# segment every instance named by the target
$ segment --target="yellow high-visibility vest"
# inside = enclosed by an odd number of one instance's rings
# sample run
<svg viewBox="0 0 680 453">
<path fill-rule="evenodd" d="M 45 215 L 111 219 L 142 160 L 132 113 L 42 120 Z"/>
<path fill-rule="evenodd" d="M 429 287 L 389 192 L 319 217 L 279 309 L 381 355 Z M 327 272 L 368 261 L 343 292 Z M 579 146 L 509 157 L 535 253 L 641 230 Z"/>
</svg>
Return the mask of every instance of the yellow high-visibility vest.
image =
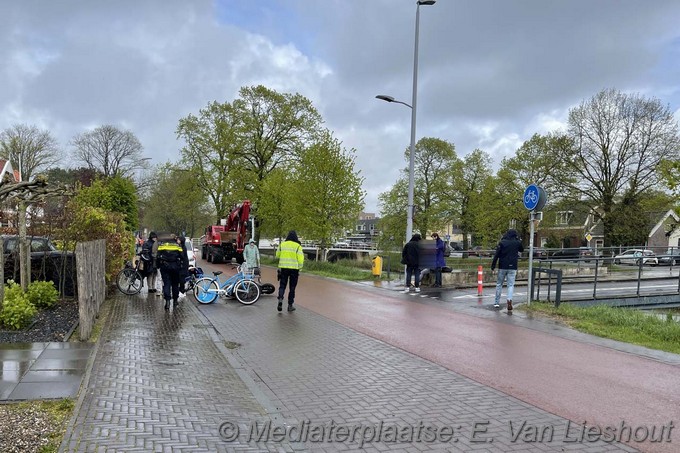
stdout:
<svg viewBox="0 0 680 453">
<path fill-rule="evenodd" d="M 302 269 L 304 262 L 304 254 L 301 245 L 293 241 L 284 241 L 279 246 L 276 252 L 276 256 L 279 260 L 279 268 L 292 269 Z"/>
</svg>

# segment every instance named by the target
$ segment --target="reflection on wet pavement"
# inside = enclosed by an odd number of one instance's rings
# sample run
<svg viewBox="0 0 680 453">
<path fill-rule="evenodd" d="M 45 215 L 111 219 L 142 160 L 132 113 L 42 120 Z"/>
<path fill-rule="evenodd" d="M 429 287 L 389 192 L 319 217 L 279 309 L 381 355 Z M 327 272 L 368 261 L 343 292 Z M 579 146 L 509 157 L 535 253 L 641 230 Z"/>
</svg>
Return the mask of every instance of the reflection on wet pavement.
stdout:
<svg viewBox="0 0 680 453">
<path fill-rule="evenodd" d="M 85 373 L 88 360 L 94 344 L 88 343 L 25 343 L 23 344 L 0 344 L 0 401 L 46 399 L 76 397 L 81 381 Z"/>
</svg>

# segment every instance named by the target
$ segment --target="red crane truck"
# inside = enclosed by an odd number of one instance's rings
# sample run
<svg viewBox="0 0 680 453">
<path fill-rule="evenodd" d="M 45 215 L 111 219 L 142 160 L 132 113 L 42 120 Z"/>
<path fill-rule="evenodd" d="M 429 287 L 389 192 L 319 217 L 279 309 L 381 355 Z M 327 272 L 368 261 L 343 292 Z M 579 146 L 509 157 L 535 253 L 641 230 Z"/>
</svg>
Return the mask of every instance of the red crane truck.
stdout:
<svg viewBox="0 0 680 453">
<path fill-rule="evenodd" d="M 236 262 L 240 264 L 244 262 L 243 252 L 248 236 L 248 228 L 251 203 L 249 200 L 245 200 L 233 209 L 227 217 L 225 225 L 211 225 L 207 227 L 205 233 L 201 238 L 201 257 L 212 263 L 230 262 L 232 258 L 236 258 Z"/>
</svg>

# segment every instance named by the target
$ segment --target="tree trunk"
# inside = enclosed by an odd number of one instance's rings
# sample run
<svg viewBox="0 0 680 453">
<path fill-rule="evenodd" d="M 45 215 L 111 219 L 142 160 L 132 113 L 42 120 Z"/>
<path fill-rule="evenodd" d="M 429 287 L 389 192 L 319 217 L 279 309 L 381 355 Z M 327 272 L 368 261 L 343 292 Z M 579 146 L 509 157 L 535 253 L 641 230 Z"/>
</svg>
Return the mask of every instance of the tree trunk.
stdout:
<svg viewBox="0 0 680 453">
<path fill-rule="evenodd" d="M 30 279 L 30 271 L 31 267 L 29 247 L 27 243 L 26 207 L 26 203 L 21 200 L 18 204 L 18 221 L 19 243 L 19 254 L 20 274 L 21 286 L 24 292 L 27 290 Z"/>
</svg>

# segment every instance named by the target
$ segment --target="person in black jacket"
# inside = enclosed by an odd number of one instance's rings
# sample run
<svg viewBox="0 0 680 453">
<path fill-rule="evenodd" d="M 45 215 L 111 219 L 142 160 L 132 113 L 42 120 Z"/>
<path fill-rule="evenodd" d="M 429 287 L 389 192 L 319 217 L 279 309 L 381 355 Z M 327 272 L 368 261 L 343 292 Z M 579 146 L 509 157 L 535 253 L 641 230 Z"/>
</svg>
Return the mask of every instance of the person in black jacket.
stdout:
<svg viewBox="0 0 680 453">
<path fill-rule="evenodd" d="M 420 258 L 419 241 L 421 240 L 421 236 L 419 233 L 415 233 L 410 240 L 404 247 L 402 251 L 402 264 L 406 264 L 406 279 L 404 292 L 407 293 L 410 291 L 411 277 L 413 274 L 414 280 L 415 292 L 420 292 L 420 277 L 419 262 Z"/>
<path fill-rule="evenodd" d="M 157 241 L 157 234 L 152 231 L 149 235 L 147 240 L 143 245 L 141 251 L 141 258 L 144 265 L 144 277 L 146 277 L 148 293 L 154 293 L 157 291 L 156 286 L 156 280 L 158 271 L 156 267 L 155 251 L 154 250 L 155 241 Z"/>
<path fill-rule="evenodd" d="M 517 272 L 519 255 L 523 250 L 522 244 L 518 237 L 516 230 L 510 228 L 502 238 L 497 247 L 490 270 L 494 271 L 497 263 L 499 264 L 499 269 L 497 277 L 497 281 L 494 308 L 500 308 L 500 301 L 503 283 L 507 278 L 507 309 L 509 313 L 513 310 L 512 301 L 515 279 Z"/>
<path fill-rule="evenodd" d="M 183 252 L 182 246 L 178 243 L 176 234 L 160 237 L 157 252 L 157 260 L 163 282 L 163 296 L 165 300 L 165 308 L 167 311 L 170 307 L 170 299 L 172 298 L 174 306 L 176 309 L 179 295 L 180 281 L 180 274 L 186 266 L 186 253 Z"/>
</svg>

